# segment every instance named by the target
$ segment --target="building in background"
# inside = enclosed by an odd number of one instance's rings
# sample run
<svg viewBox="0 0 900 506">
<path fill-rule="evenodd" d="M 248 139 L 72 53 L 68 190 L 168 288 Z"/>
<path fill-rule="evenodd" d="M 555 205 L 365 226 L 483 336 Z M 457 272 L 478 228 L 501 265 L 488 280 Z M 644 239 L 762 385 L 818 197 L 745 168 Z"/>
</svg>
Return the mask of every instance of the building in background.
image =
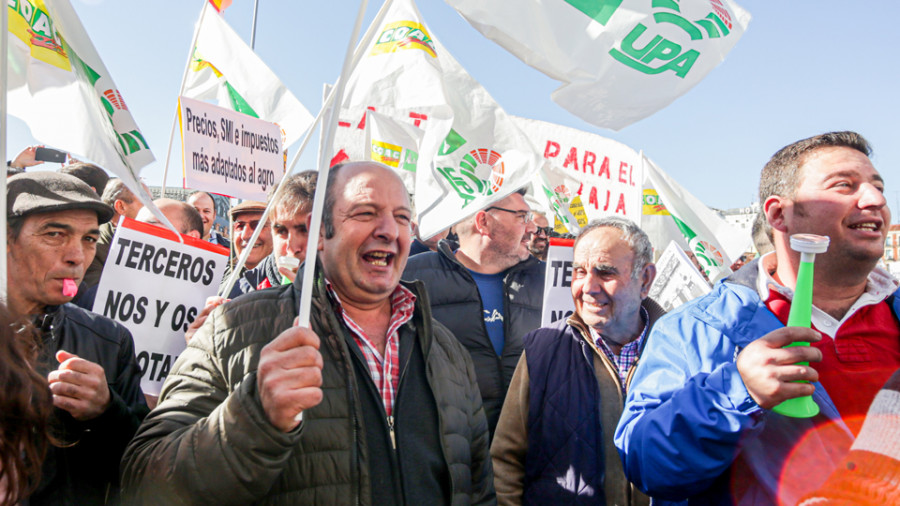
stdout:
<svg viewBox="0 0 900 506">
<path fill-rule="evenodd" d="M 882 259 L 888 271 L 896 276 L 900 276 L 900 224 L 891 224 L 885 244 L 885 251 Z"/>
</svg>

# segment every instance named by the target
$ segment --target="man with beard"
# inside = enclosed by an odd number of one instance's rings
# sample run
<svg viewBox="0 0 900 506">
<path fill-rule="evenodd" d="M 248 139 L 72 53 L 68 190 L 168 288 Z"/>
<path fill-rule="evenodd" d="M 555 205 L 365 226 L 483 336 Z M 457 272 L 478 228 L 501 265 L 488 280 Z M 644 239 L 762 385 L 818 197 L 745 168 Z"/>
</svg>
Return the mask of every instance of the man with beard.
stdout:
<svg viewBox="0 0 900 506">
<path fill-rule="evenodd" d="M 763 168 L 759 191 L 761 204 L 772 233 L 774 251 L 754 260 L 715 286 L 712 291 L 659 320 L 652 330 L 632 383 L 615 438 L 629 479 L 655 499 L 722 504 L 794 504 L 825 481 L 846 454 L 877 391 L 900 365 L 900 281 L 878 266 L 891 218 L 884 195 L 885 182 L 871 162 L 869 143 L 856 132 L 833 132 L 798 141 L 778 151 Z M 800 253 L 791 249 L 791 235 L 812 234 L 831 238 L 827 251 L 816 256 L 810 328 L 786 327 L 797 281 Z M 784 401 L 810 395 L 821 413 L 811 418 L 792 418 L 772 409 Z M 829 425 L 831 438 L 815 431 Z M 785 347 L 801 341 L 812 345 Z"/>
<path fill-rule="evenodd" d="M 530 234 L 527 245 L 529 252 L 534 256 L 540 260 L 546 262 L 549 243 L 550 234 L 553 230 L 544 214 L 539 212 L 534 212 L 534 216 L 533 220 L 535 227 L 535 231 Z"/>
<path fill-rule="evenodd" d="M 459 248 L 453 251 L 447 241 L 441 241 L 437 252 L 423 253 L 410 258 L 403 278 L 424 280 L 428 291 L 434 317 L 450 329 L 472 356 L 490 429 L 493 434 L 505 396 L 523 348 L 522 336 L 540 326 L 544 285 L 545 263 L 531 256 L 526 246 L 527 236 L 535 230 L 530 209 L 524 198 L 524 189 L 492 204 L 459 223 L 455 226 L 459 239 Z"/>
</svg>

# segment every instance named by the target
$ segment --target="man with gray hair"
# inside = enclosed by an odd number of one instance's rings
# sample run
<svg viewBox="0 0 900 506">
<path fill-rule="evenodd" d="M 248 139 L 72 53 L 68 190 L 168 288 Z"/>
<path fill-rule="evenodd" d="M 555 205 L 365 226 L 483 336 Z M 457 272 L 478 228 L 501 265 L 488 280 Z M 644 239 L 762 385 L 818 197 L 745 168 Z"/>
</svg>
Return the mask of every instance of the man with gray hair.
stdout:
<svg viewBox="0 0 900 506">
<path fill-rule="evenodd" d="M 639 227 L 627 219 L 612 216 L 590 222 L 575 239 L 571 283 L 575 312 L 570 317 L 529 333 L 523 338 L 524 348 L 503 406 L 491 449 L 499 504 L 561 504 L 583 499 L 598 503 L 627 505 L 648 504 L 649 499 L 627 481 L 613 442 L 613 430 L 622 411 L 630 374 L 640 357 L 646 336 L 663 309 L 647 296 L 656 274 L 649 238 Z"/>
</svg>

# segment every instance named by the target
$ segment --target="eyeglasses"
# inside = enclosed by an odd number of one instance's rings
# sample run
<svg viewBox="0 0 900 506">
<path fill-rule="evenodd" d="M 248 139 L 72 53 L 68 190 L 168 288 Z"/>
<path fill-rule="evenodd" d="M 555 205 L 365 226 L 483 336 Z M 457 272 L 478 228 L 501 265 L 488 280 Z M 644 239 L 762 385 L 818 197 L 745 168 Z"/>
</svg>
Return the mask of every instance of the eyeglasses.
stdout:
<svg viewBox="0 0 900 506">
<path fill-rule="evenodd" d="M 546 227 L 537 227 L 535 233 L 535 235 L 542 234 L 547 236 L 551 236 L 550 235 L 553 229 L 553 227 L 548 226 Z"/>
<path fill-rule="evenodd" d="M 522 224 L 526 224 L 532 220 L 533 215 L 531 211 L 512 210 L 494 206 L 485 209 L 485 211 L 496 210 L 500 210 L 509 213 L 515 214 Z"/>
</svg>

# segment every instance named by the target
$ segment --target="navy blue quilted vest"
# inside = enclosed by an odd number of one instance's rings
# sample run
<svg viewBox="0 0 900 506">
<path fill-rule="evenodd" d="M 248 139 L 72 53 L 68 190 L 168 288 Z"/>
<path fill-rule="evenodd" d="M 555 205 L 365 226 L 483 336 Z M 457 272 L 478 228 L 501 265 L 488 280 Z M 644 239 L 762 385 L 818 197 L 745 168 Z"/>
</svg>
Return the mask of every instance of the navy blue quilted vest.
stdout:
<svg viewBox="0 0 900 506">
<path fill-rule="evenodd" d="M 593 369 L 593 351 L 564 320 L 549 327 L 536 330 L 525 336 L 524 343 L 530 381 L 528 422 L 528 449 L 525 463 L 524 504 L 606 504 L 602 486 L 604 469 L 599 407 L 599 389 Z"/>
</svg>

